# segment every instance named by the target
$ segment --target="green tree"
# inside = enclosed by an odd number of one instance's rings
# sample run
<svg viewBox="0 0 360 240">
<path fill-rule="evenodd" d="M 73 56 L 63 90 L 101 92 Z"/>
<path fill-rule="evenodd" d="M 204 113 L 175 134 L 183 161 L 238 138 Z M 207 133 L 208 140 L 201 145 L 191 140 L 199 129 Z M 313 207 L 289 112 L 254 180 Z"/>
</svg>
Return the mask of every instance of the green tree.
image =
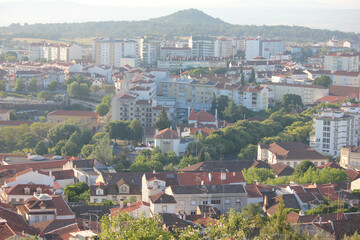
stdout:
<svg viewBox="0 0 360 240">
<path fill-rule="evenodd" d="M 113 149 L 110 145 L 110 143 L 111 143 L 109 138 L 106 137 L 101 139 L 100 140 L 95 146 L 95 148 L 93 151 L 91 155 L 91 158 L 94 158 L 102 162 L 110 165 L 113 163 L 114 159 Z"/>
<path fill-rule="evenodd" d="M 101 221 L 101 232 L 100 239 L 116 239 L 120 240 L 135 239 L 173 239 L 171 232 L 167 231 L 163 228 L 163 223 L 160 219 L 158 215 L 148 218 L 144 216 L 137 218 L 132 217 L 128 213 L 124 212 L 118 212 L 111 218 L 104 216 Z"/>
<path fill-rule="evenodd" d="M 37 97 L 46 101 L 47 100 L 50 98 L 50 94 L 45 91 L 41 91 L 41 92 L 37 94 Z"/>
<path fill-rule="evenodd" d="M 34 153 L 38 155 L 44 155 L 48 153 L 48 149 L 43 141 L 39 141 L 34 150 Z"/>
<path fill-rule="evenodd" d="M 102 103 L 106 104 L 109 108 L 111 107 L 112 95 L 110 94 L 105 95 L 102 99 Z"/>
<path fill-rule="evenodd" d="M 82 182 L 81 182 L 79 183 L 78 183 L 66 186 L 64 190 L 65 195 L 68 197 L 68 201 L 71 202 L 77 202 L 84 199 L 80 196 L 88 191 L 89 191 L 89 187 L 86 183 Z"/>
<path fill-rule="evenodd" d="M 75 132 L 81 132 L 78 126 L 71 124 L 59 124 L 61 125 L 56 125 L 52 127 L 49 131 L 48 136 L 47 136 L 53 146 L 54 146 L 61 140 L 65 140 L 69 139 L 71 135 Z"/>
<path fill-rule="evenodd" d="M 58 155 L 60 156 L 62 155 L 61 150 L 65 145 L 66 144 L 66 140 L 60 140 L 55 146 L 53 150 L 54 154 L 54 155 Z"/>
<path fill-rule="evenodd" d="M 212 96 L 211 106 L 210 113 L 214 115 L 215 113 L 215 111 L 218 107 L 217 99 L 215 94 L 213 91 Z"/>
<path fill-rule="evenodd" d="M 284 94 L 282 98 L 282 105 L 287 111 L 291 111 L 295 109 L 302 108 L 303 106 L 302 100 L 301 96 L 294 94 Z"/>
<path fill-rule="evenodd" d="M 313 85 L 319 86 L 323 86 L 325 88 L 329 88 L 332 83 L 332 81 L 331 77 L 330 77 L 326 75 L 322 75 L 321 77 L 317 77 L 313 82 Z"/>
<path fill-rule="evenodd" d="M 106 123 L 103 129 L 104 129 L 104 132 L 108 134 L 110 138 L 115 140 L 115 143 L 117 139 L 128 140 L 132 139 L 131 136 L 131 131 L 129 127 L 130 122 L 128 121 L 113 121 Z"/>
<path fill-rule="evenodd" d="M 275 178 L 275 174 L 273 170 L 271 170 L 263 168 L 259 168 L 251 167 L 252 168 L 242 170 L 242 173 L 246 182 L 250 184 L 255 182 L 256 181 L 263 183 L 267 181 L 268 179 L 272 179 Z"/>
<path fill-rule="evenodd" d="M 17 78 L 15 85 L 15 92 L 24 92 L 25 90 L 25 85 L 23 80 L 21 76 Z"/>
<path fill-rule="evenodd" d="M 77 156 L 81 151 L 81 147 L 75 142 L 69 141 L 69 139 L 61 149 L 61 155 L 64 156 Z"/>
<path fill-rule="evenodd" d="M 129 126 L 131 133 L 132 139 L 138 142 L 142 142 L 143 135 L 144 131 L 141 122 L 135 118 L 130 122 Z"/>
<path fill-rule="evenodd" d="M 32 78 L 29 83 L 28 87 L 28 91 L 32 92 L 36 92 L 38 89 L 37 82 L 35 78 Z"/>
<path fill-rule="evenodd" d="M 159 115 L 159 117 L 156 121 L 155 125 L 156 129 L 160 130 L 159 131 L 170 127 L 171 123 L 165 110 L 165 108 L 162 108 L 162 110 Z"/>
<path fill-rule="evenodd" d="M 194 164 L 198 163 L 198 159 L 195 157 L 191 155 L 187 156 L 184 156 L 181 160 L 178 166 L 180 169 L 183 168 L 187 167 Z"/>
<path fill-rule="evenodd" d="M 95 148 L 95 145 L 91 144 L 86 144 L 88 145 L 84 145 L 81 150 L 81 153 L 83 157 L 88 158 L 90 157 Z"/>
<path fill-rule="evenodd" d="M 257 145 L 251 144 L 249 144 L 246 148 L 242 149 L 238 155 L 238 158 L 241 160 L 249 160 L 256 159 L 257 153 Z"/>
<path fill-rule="evenodd" d="M 227 107 L 226 107 L 222 113 L 224 120 L 226 120 L 228 122 L 234 123 L 242 118 L 242 115 L 240 111 L 239 106 L 236 105 L 234 101 L 235 100 L 231 100 Z"/>
<path fill-rule="evenodd" d="M 102 103 L 101 103 L 97 105 L 96 109 L 96 113 L 100 114 L 100 116 L 104 116 L 109 112 L 109 108 L 106 104 Z"/>
<path fill-rule="evenodd" d="M 255 83 L 256 81 L 256 77 L 254 68 L 252 68 L 251 73 L 249 79 L 249 83 Z"/>
<path fill-rule="evenodd" d="M 58 87 L 58 82 L 55 80 L 53 80 L 49 83 L 48 88 L 50 91 L 56 91 Z"/>
<path fill-rule="evenodd" d="M 100 86 L 96 85 L 91 85 L 90 87 L 91 93 L 92 91 L 95 95 L 96 97 L 97 93 L 98 92 L 100 91 Z"/>
<path fill-rule="evenodd" d="M 217 106 L 218 118 L 222 119 L 224 118 L 223 113 L 227 106 L 228 106 L 229 102 L 229 97 L 224 95 L 220 95 L 218 99 L 217 100 L 217 104 L 218 102 Z"/>
<path fill-rule="evenodd" d="M 115 93 L 116 89 L 114 85 L 104 85 L 100 88 L 107 94 L 110 94 L 111 95 Z"/>
<path fill-rule="evenodd" d="M 299 175 L 299 176 L 304 174 L 310 167 L 314 168 L 315 167 L 314 163 L 308 160 L 301 162 L 300 164 L 296 166 L 294 173 L 294 174 Z"/>
<path fill-rule="evenodd" d="M 0 80 L 0 91 L 1 91 L 5 92 L 6 90 L 6 86 L 3 80 Z"/>
<path fill-rule="evenodd" d="M 242 72 L 240 73 L 241 77 L 240 81 L 241 85 L 245 85 L 246 82 L 245 81 L 244 73 Z"/>
</svg>

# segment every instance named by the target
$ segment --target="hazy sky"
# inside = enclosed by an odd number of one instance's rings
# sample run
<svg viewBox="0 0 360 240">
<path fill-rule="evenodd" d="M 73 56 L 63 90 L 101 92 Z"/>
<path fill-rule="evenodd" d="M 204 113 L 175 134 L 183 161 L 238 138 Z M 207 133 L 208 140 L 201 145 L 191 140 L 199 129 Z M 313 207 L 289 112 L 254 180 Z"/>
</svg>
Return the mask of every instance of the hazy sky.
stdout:
<svg viewBox="0 0 360 240">
<path fill-rule="evenodd" d="M 347 31 L 360 32 L 360 0 L 248 0 L 183 0 L 179 1 L 163 0 L 138 0 L 134 1 L 114 0 L 69 0 L 65 1 L 57 0 L 0 0 L 0 26 L 6 26 L 12 23 L 20 23 L 75 22 L 119 20 L 145 20 L 151 18 L 167 15 L 179 10 L 191 8 L 196 8 L 214 17 L 218 17 L 227 22 L 235 24 L 276 25 L 282 24 L 285 25 L 296 25 Z"/>
</svg>

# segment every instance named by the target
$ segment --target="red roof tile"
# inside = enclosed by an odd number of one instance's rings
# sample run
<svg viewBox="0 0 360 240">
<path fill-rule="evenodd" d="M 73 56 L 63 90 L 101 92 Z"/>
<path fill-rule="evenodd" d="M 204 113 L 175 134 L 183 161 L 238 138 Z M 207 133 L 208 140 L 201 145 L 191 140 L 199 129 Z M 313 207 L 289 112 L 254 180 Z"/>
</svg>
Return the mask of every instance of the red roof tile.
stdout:
<svg viewBox="0 0 360 240">
<path fill-rule="evenodd" d="M 316 102 L 333 103 L 341 103 L 348 99 L 348 98 L 340 96 L 326 96 L 321 98 L 320 98 L 316 100 Z"/>
<path fill-rule="evenodd" d="M 167 129 L 164 129 L 158 132 L 158 133 L 155 137 L 155 138 L 160 139 L 178 139 L 179 137 L 177 132 L 176 131 L 169 128 L 165 128 Z"/>
<path fill-rule="evenodd" d="M 194 120 L 200 122 L 216 122 L 216 120 L 215 116 L 205 111 L 201 111 L 197 113 L 193 113 L 195 112 L 192 110 L 188 118 L 188 120 Z"/>
</svg>

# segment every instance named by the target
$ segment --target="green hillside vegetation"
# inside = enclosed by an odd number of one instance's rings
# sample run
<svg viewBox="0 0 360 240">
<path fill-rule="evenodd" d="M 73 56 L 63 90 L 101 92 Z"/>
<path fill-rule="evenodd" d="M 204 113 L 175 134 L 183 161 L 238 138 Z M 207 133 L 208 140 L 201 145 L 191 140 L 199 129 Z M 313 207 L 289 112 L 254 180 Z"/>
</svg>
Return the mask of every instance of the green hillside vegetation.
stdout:
<svg viewBox="0 0 360 240">
<path fill-rule="evenodd" d="M 166 36 L 170 38 L 177 36 L 205 35 L 214 36 L 224 35 L 229 36 L 261 36 L 265 38 L 281 38 L 293 42 L 326 41 L 334 36 L 340 40 L 360 40 L 360 34 L 348 33 L 336 31 L 313 29 L 307 27 L 279 25 L 275 26 L 235 25 L 231 24 L 210 16 L 201 11 L 194 9 L 189 9 L 176 12 L 167 16 L 141 21 L 110 21 L 96 22 L 74 23 L 64 23 L 34 24 L 23 26 L 19 24 L 12 24 L 8 27 L 0 27 L 0 38 L 37 38 L 53 40 L 83 38 L 95 37 L 94 35 L 121 38 L 138 36 L 155 35 Z"/>
</svg>

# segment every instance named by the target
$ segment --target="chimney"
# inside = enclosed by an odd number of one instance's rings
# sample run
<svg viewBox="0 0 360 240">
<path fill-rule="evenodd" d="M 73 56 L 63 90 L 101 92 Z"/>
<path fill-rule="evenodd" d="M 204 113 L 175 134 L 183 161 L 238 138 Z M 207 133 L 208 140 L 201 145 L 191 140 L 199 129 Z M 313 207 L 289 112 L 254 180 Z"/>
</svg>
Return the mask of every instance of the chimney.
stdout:
<svg viewBox="0 0 360 240">
<path fill-rule="evenodd" d="M 49 177 L 53 178 L 52 174 L 52 170 L 50 170 L 49 173 Z"/>
<path fill-rule="evenodd" d="M 211 182 L 212 178 L 212 177 L 211 173 L 208 174 L 209 182 Z"/>
<path fill-rule="evenodd" d="M 188 106 L 188 118 L 190 115 L 190 106 Z"/>
<path fill-rule="evenodd" d="M 120 209 L 124 208 L 124 199 L 120 199 Z"/>
</svg>

